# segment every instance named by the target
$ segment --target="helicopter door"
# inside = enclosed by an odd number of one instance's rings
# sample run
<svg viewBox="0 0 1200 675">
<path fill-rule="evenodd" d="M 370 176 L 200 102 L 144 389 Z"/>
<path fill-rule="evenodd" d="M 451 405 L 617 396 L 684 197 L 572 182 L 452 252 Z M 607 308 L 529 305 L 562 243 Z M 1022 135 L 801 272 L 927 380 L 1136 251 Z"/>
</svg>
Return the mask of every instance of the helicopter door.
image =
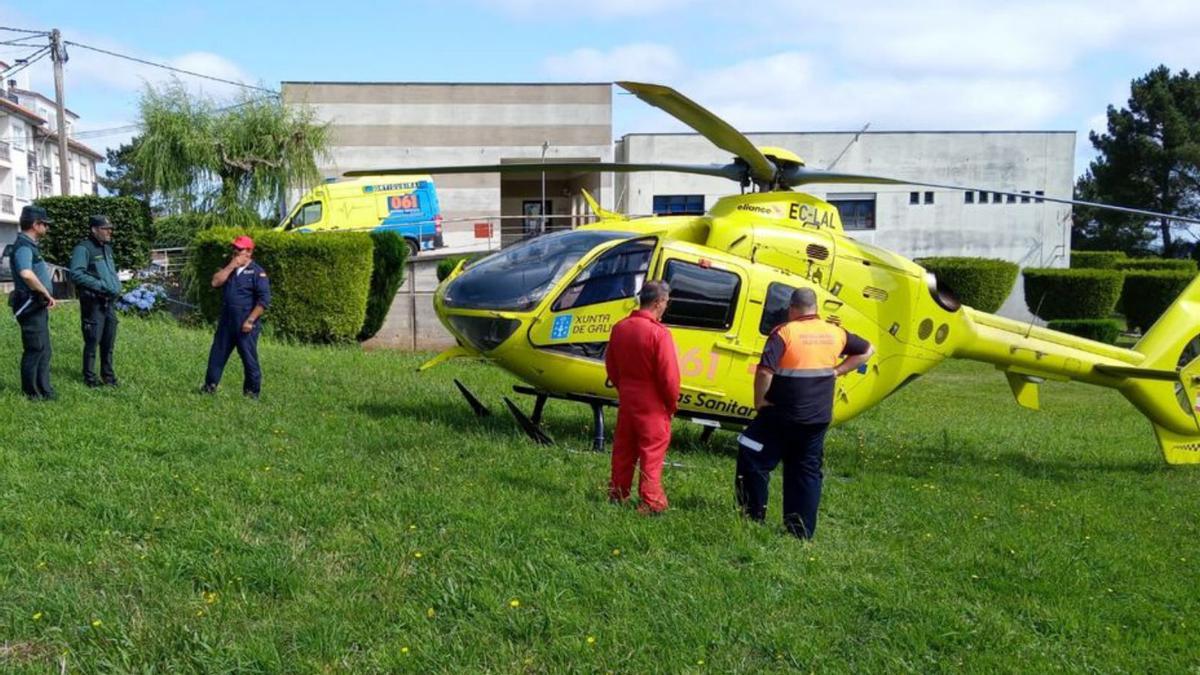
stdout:
<svg viewBox="0 0 1200 675">
<path fill-rule="evenodd" d="M 630 314 L 637 305 L 636 296 L 646 278 L 657 242 L 655 238 L 643 238 L 618 244 L 604 252 L 580 271 L 575 278 L 560 291 L 551 306 L 549 313 L 530 329 L 530 340 L 535 346 L 548 348 L 591 359 L 602 359 L 613 325 Z"/>
<path fill-rule="evenodd" d="M 724 416 L 746 417 L 752 414 L 752 391 L 743 391 L 741 386 L 730 387 L 728 376 L 731 366 L 747 356 L 739 353 L 737 339 L 738 327 L 748 285 L 748 273 L 739 263 L 707 252 L 699 253 L 668 248 L 659 267 L 659 276 L 671 286 L 670 302 L 662 320 L 671 330 L 678 351 L 682 387 L 680 408 Z"/>
</svg>

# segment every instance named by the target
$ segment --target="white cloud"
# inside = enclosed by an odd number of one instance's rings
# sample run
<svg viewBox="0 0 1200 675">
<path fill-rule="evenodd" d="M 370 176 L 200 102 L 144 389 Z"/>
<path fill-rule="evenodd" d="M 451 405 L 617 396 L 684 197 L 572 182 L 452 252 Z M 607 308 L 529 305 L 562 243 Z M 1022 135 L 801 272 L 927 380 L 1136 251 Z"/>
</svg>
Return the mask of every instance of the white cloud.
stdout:
<svg viewBox="0 0 1200 675">
<path fill-rule="evenodd" d="M 613 18 L 650 15 L 684 8 L 689 5 L 696 4 L 694 0 L 604 0 L 600 2 L 568 2 L 561 0 L 480 0 L 481 4 L 504 12 L 524 17 L 535 16 L 540 18 L 570 16 L 591 16 L 603 18 Z"/>
<path fill-rule="evenodd" d="M 543 61 L 542 71 L 551 78 L 561 80 L 613 81 L 621 79 L 668 81 L 678 76 L 682 69 L 682 62 L 672 48 L 656 44 L 645 43 L 620 46 L 606 51 L 589 48 L 577 49 L 564 55 L 550 56 Z"/>
</svg>

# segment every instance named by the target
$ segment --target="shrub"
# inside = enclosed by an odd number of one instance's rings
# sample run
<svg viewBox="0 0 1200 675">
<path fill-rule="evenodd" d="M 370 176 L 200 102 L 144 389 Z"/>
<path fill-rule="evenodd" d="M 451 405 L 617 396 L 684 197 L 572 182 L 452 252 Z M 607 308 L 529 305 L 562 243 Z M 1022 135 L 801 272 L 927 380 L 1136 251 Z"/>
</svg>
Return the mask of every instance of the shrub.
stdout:
<svg viewBox="0 0 1200 675">
<path fill-rule="evenodd" d="M 266 314 L 266 319 L 277 334 L 311 342 L 341 342 L 354 340 L 363 326 L 372 267 L 372 240 L 366 233 L 337 233 L 302 235 L 264 230 L 255 230 L 251 232 L 256 242 L 255 258 L 265 269 L 271 282 L 272 304 Z M 189 260 L 190 293 L 205 318 L 213 322 L 219 314 L 222 290 L 211 288 L 208 281 L 212 273 L 227 263 L 233 238 L 247 231 L 230 228 L 212 228 L 198 233 L 191 245 Z"/>
<path fill-rule="evenodd" d="M 1121 251 L 1073 251 L 1071 253 L 1070 267 L 1074 269 L 1114 269 L 1118 262 L 1127 260 L 1126 254 Z"/>
<path fill-rule="evenodd" d="M 472 254 L 470 255 L 458 255 L 446 257 L 439 262 L 436 271 L 436 277 L 439 282 L 444 281 L 453 271 L 460 261 L 465 261 L 469 264 L 488 254 Z"/>
<path fill-rule="evenodd" d="M 369 234 L 373 242 L 373 265 L 366 311 L 366 317 L 358 336 L 359 341 L 368 339 L 376 334 L 382 326 L 395 297 L 398 289 L 403 282 L 408 250 L 407 244 L 399 234 L 391 231 L 374 231 Z"/>
<path fill-rule="evenodd" d="M 149 283 L 141 283 L 119 297 L 116 302 L 116 308 L 120 311 L 139 314 L 145 316 L 157 311 L 165 310 L 167 291 L 163 286 Z"/>
<path fill-rule="evenodd" d="M 1054 320 L 1047 322 L 1047 328 L 1092 340 L 1109 344 L 1114 344 L 1121 331 L 1121 323 L 1115 319 L 1069 319 L 1065 320 Z"/>
<path fill-rule="evenodd" d="M 1122 289 L 1123 274 L 1115 270 L 1089 269 L 1066 269 L 1028 268 L 1023 271 L 1025 301 L 1029 310 L 1044 320 L 1071 319 L 1091 319 L 1108 318 L 1112 313 Z"/>
<path fill-rule="evenodd" d="M 154 246 L 161 248 L 185 247 L 189 245 L 199 231 L 206 229 L 216 224 L 212 215 L 205 213 L 186 213 L 160 217 L 154 221 Z"/>
<path fill-rule="evenodd" d="M 1195 277 L 1195 271 L 1164 270 L 1126 271 L 1122 299 L 1122 307 L 1130 327 L 1136 327 L 1144 332 L 1150 328 Z"/>
<path fill-rule="evenodd" d="M 943 283 L 965 304 L 978 310 L 991 313 L 998 310 L 1010 293 L 1019 270 L 1018 265 L 1004 260 L 966 257 L 931 257 L 916 261 L 935 275 Z"/>
<path fill-rule="evenodd" d="M 1119 261 L 1114 269 L 1131 271 L 1167 270 L 1180 271 L 1188 271 L 1194 274 L 1197 272 L 1197 264 L 1195 260 L 1185 259 L 1142 258 Z"/>
<path fill-rule="evenodd" d="M 105 215 L 114 225 L 112 246 L 117 269 L 141 269 L 149 264 L 153 230 L 148 205 L 132 197 L 59 196 L 39 199 L 34 202 L 45 209 L 54 223 L 40 248 L 48 261 L 63 266 L 69 265 L 71 253 L 78 242 L 90 234 L 89 217 L 93 215 Z"/>
</svg>

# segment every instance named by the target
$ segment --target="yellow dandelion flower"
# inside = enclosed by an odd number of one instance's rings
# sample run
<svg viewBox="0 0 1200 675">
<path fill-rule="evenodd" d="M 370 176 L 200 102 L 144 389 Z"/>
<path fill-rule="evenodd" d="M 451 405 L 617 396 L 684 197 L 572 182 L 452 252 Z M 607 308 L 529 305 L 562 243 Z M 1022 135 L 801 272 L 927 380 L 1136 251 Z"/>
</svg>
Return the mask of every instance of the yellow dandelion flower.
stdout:
<svg viewBox="0 0 1200 675">
<path fill-rule="evenodd" d="M 219 597 L 218 593 L 214 592 L 204 592 L 203 597 L 205 603 L 210 605 L 219 602 Z"/>
<path fill-rule="evenodd" d="M 436 613 L 434 608 L 430 607 L 431 608 L 428 608 L 426 613 L 427 617 L 431 619 L 435 617 Z"/>
<path fill-rule="evenodd" d="M 205 614 L 204 610 L 200 609 L 195 612 L 195 616 L 200 617 L 201 617 Z"/>
<path fill-rule="evenodd" d="M 413 553 L 414 558 L 421 558 L 423 554 L 419 551 Z"/>
<path fill-rule="evenodd" d="M 409 654 L 410 649 L 406 646 L 405 646 L 401 648 L 400 652 L 405 655 Z"/>
<path fill-rule="evenodd" d="M 597 639 L 593 636 L 588 635 L 586 639 L 587 644 L 591 645 L 595 644 L 596 640 Z"/>
<path fill-rule="evenodd" d="M 701 667 L 705 663 L 703 659 L 699 659 L 698 661 L 697 659 L 696 665 L 700 665 Z"/>
<path fill-rule="evenodd" d="M 39 621 L 43 618 L 43 613 L 41 612 L 37 612 L 32 615 L 32 619 L 35 621 Z"/>
<path fill-rule="evenodd" d="M 614 548 L 612 551 L 612 555 L 615 556 L 620 556 L 621 552 L 619 548 Z"/>
<path fill-rule="evenodd" d="M 94 628 L 98 628 L 103 625 L 103 622 L 99 619 L 95 619 L 91 622 L 91 626 Z"/>
<path fill-rule="evenodd" d="M 413 524 L 410 524 L 409 526 L 409 530 L 415 530 L 417 529 L 417 525 Z"/>
<path fill-rule="evenodd" d="M 510 600 L 509 605 L 512 608 L 517 608 L 520 606 L 520 602 L 518 599 L 514 598 Z"/>
</svg>

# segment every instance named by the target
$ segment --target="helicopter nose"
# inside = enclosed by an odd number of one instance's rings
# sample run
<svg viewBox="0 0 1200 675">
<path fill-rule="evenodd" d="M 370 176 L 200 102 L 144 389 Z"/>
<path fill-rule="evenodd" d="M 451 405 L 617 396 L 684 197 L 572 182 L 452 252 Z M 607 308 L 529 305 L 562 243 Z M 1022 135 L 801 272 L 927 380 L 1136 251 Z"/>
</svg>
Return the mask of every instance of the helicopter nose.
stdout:
<svg viewBox="0 0 1200 675">
<path fill-rule="evenodd" d="M 454 332 L 472 347 L 481 352 L 489 352 L 495 349 L 511 337 L 520 325 L 520 321 L 516 319 L 486 316 L 455 314 L 451 313 L 446 317 Z"/>
</svg>

